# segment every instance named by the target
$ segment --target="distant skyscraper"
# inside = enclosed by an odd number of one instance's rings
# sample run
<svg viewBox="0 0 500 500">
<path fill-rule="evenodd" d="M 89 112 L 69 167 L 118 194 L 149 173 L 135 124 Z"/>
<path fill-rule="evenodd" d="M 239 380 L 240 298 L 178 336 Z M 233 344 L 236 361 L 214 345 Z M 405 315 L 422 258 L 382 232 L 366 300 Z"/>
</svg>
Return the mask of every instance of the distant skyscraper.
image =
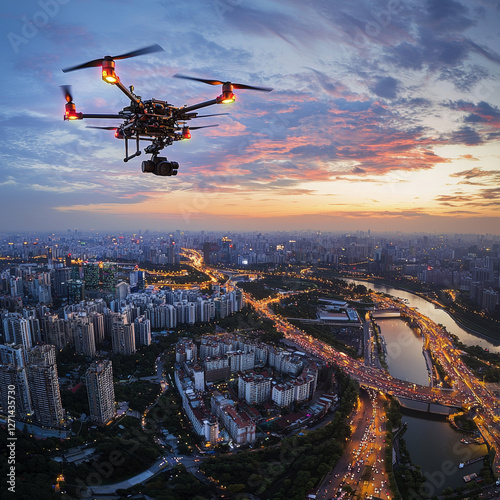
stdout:
<svg viewBox="0 0 500 500">
<path fill-rule="evenodd" d="M 121 282 L 116 285 L 116 296 L 118 301 L 125 300 L 129 292 L 130 287 L 128 283 L 122 282 Z"/>
<path fill-rule="evenodd" d="M 66 297 L 68 293 L 66 283 L 70 279 L 71 275 L 71 267 L 62 267 L 64 268 L 59 268 L 55 270 L 54 282 L 54 286 L 55 292 L 59 298 Z"/>
<path fill-rule="evenodd" d="M 46 251 L 47 257 L 47 263 L 49 267 L 52 266 L 53 262 L 53 256 L 52 249 L 51 247 L 47 247 L 47 253 Z"/>
<path fill-rule="evenodd" d="M 115 265 L 108 263 L 104 263 L 102 267 L 102 285 L 104 290 L 112 292 L 115 292 L 116 288 Z"/>
<path fill-rule="evenodd" d="M 34 413 L 36 421 L 42 424 L 54 427 L 59 427 L 63 424 L 64 412 L 61 401 L 59 386 L 55 352 L 55 347 L 52 345 L 40 345 L 32 348 L 28 353 L 28 364 L 27 368 L 28 374 L 28 382 L 31 395 Z"/>
<path fill-rule="evenodd" d="M 130 286 L 139 289 L 137 290 L 141 290 L 145 288 L 145 271 L 135 270 L 130 272 Z"/>
<path fill-rule="evenodd" d="M 112 364 L 110 360 L 101 360 L 91 364 L 86 373 L 85 377 L 87 389 L 91 420 L 99 424 L 105 424 L 111 420 L 115 414 L 115 401 L 113 381 Z"/>
<path fill-rule="evenodd" d="M 84 281 L 86 290 L 94 291 L 99 290 L 99 285 L 100 271 L 98 263 L 87 263 L 84 267 Z"/>
<path fill-rule="evenodd" d="M 81 269 L 80 264 L 76 263 L 77 264 L 71 264 L 71 273 L 70 277 L 71 279 L 80 280 L 82 277 Z"/>
<path fill-rule="evenodd" d="M 22 278 L 20 277 L 12 277 L 10 280 L 10 286 L 11 296 L 14 297 L 22 297 L 23 293 L 23 285 Z"/>
<path fill-rule="evenodd" d="M 77 303 L 85 299 L 85 284 L 83 280 L 77 279 L 70 279 L 64 284 L 66 288 L 68 301 L 70 304 Z"/>
</svg>

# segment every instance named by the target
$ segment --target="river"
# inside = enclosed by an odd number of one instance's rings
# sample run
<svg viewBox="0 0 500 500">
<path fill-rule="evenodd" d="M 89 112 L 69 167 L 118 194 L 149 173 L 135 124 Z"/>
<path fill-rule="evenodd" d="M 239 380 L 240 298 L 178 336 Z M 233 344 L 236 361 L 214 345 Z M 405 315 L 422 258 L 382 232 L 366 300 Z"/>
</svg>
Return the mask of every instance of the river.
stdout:
<svg viewBox="0 0 500 500">
<path fill-rule="evenodd" d="M 398 318 L 392 319 L 378 319 L 377 323 L 380 329 L 385 342 L 387 352 L 386 359 L 389 369 L 390 374 L 399 379 L 417 383 L 423 385 L 429 385 L 428 373 L 424 356 L 422 354 L 422 338 L 418 335 L 402 320 Z"/>
<path fill-rule="evenodd" d="M 467 436 L 454 430 L 444 418 L 421 413 L 403 410 L 403 418 L 408 424 L 404 437 L 412 462 L 421 466 L 422 472 L 427 480 L 419 492 L 430 498 L 447 487 L 454 488 L 465 485 L 463 476 L 475 472 L 479 474 L 483 462 L 474 463 L 462 469 L 458 467 L 460 462 L 487 454 L 486 445 L 464 444 L 459 441 Z M 387 354 L 386 359 L 390 374 L 398 378 L 424 385 L 429 385 L 429 376 L 425 359 L 422 352 L 422 338 L 418 335 L 400 318 L 381 319 L 377 322 L 386 344 Z M 416 307 L 421 313 L 437 323 L 443 324 L 449 332 L 455 335 L 466 345 L 478 345 L 500 353 L 500 347 L 467 332 L 459 326 L 447 312 L 436 307 L 431 303 L 411 293 L 385 286 L 360 281 L 348 280 L 366 286 L 374 290 L 405 299 L 410 307 Z"/>
<path fill-rule="evenodd" d="M 432 303 L 412 293 L 402 290 L 383 285 L 376 284 L 369 282 L 350 279 L 346 281 L 365 286 L 375 291 L 384 293 L 407 300 L 409 306 L 417 308 L 420 313 L 429 318 L 436 323 L 444 325 L 448 332 L 458 337 L 463 344 L 470 346 L 475 345 L 479 345 L 484 348 L 488 348 L 492 352 L 500 353 L 500 344 L 472 334 L 460 327 L 450 314 L 446 311 L 436 306 Z"/>
</svg>

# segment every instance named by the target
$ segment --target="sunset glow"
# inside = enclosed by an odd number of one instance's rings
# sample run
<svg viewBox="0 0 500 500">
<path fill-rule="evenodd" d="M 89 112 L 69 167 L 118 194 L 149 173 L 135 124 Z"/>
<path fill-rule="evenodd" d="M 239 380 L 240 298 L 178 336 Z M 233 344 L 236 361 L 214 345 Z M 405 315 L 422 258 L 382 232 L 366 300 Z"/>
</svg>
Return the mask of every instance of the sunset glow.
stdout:
<svg viewBox="0 0 500 500">
<path fill-rule="evenodd" d="M 189 4 L 155 1 L 140 6 L 93 1 L 61 3 L 44 26 L 25 25 L 41 8 L 30 2 L 11 3 L 2 19 L 4 75 L 2 86 L 0 194 L 3 230 L 47 230 L 59 227 L 102 228 L 200 229 L 211 228 L 275 230 L 295 227 L 325 230 L 384 229 L 438 232 L 499 233 L 500 170 L 499 11 L 491 1 L 456 0 L 392 2 L 374 0 L 238 2 L 197 2 Z M 103 85 L 98 67 L 64 75 L 60 69 L 111 53 L 119 53 L 158 42 L 166 51 L 116 62 L 116 78 L 126 87 L 132 84 L 144 100 L 153 97 L 181 106 L 217 98 L 222 89 L 171 77 L 176 73 L 246 82 L 275 88 L 271 93 L 235 90 L 232 106 L 209 108 L 229 115 L 205 118 L 200 125 L 219 124 L 216 128 L 188 131 L 192 140 L 178 142 L 164 150 L 169 160 L 180 162 L 179 176 L 163 178 L 140 173 L 141 157 L 124 164 L 123 141 L 116 141 L 113 132 L 84 128 L 89 125 L 116 126 L 119 120 L 77 120 L 76 111 L 65 112 L 59 85 L 72 84 L 76 110 L 81 113 L 118 113 L 128 102 L 114 85 Z M 27 26 L 37 29 L 30 39 Z"/>
</svg>

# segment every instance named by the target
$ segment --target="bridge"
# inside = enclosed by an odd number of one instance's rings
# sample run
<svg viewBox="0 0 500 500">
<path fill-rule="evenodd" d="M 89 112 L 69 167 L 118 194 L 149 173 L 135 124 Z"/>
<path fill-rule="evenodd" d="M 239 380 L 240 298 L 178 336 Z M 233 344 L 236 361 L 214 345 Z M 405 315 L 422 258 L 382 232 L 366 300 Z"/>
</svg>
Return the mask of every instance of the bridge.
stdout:
<svg viewBox="0 0 500 500">
<path fill-rule="evenodd" d="M 403 398 L 409 401 L 416 401 L 427 405 L 423 411 L 428 411 L 432 413 L 447 414 L 441 407 L 459 408 L 467 404 L 466 397 L 455 390 L 421 385 L 392 377 L 388 372 L 382 369 L 364 365 L 364 362 L 347 356 L 328 345 L 316 339 L 305 342 L 301 335 L 285 330 L 285 337 L 289 340 L 295 341 L 301 348 L 317 356 L 328 363 L 334 362 L 362 386 L 378 391 L 384 392 L 398 398 Z M 421 410 L 425 407 L 421 406 Z"/>
<path fill-rule="evenodd" d="M 443 415 L 447 416 L 457 412 L 457 406 L 452 406 L 444 405 L 440 403 L 436 403 L 419 401 L 414 399 L 409 399 L 401 397 L 397 397 L 398 400 L 401 406 L 404 408 L 421 412 L 439 415 Z"/>
<path fill-rule="evenodd" d="M 456 391 L 410 383 L 394 378 L 380 370 L 384 375 L 384 380 L 376 379 L 368 379 L 357 373 L 351 371 L 350 376 L 357 381 L 363 387 L 384 392 L 397 398 L 403 407 L 410 409 L 432 413 L 449 415 L 448 414 L 456 413 L 456 408 L 461 408 L 465 403 L 465 401 L 461 401 Z M 452 408 L 454 411 L 447 411 Z"/>
<path fill-rule="evenodd" d="M 371 312 L 372 318 L 376 320 L 376 319 L 380 319 L 397 318 L 401 317 L 401 314 L 399 309 L 391 308 L 387 309 L 382 309 L 374 311 Z"/>
</svg>

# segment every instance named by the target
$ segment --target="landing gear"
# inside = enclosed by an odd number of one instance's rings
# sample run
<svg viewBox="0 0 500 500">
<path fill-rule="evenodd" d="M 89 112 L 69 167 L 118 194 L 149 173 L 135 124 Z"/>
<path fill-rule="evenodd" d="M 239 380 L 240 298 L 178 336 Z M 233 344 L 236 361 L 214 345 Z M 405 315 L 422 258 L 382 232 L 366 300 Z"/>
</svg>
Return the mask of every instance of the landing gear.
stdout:
<svg viewBox="0 0 500 500">
<path fill-rule="evenodd" d="M 179 166 L 178 162 L 167 161 L 167 158 L 163 157 L 156 157 L 151 160 L 147 160 L 142 162 L 142 173 L 152 173 L 159 176 L 170 176 L 177 175 L 177 170 Z"/>
</svg>

